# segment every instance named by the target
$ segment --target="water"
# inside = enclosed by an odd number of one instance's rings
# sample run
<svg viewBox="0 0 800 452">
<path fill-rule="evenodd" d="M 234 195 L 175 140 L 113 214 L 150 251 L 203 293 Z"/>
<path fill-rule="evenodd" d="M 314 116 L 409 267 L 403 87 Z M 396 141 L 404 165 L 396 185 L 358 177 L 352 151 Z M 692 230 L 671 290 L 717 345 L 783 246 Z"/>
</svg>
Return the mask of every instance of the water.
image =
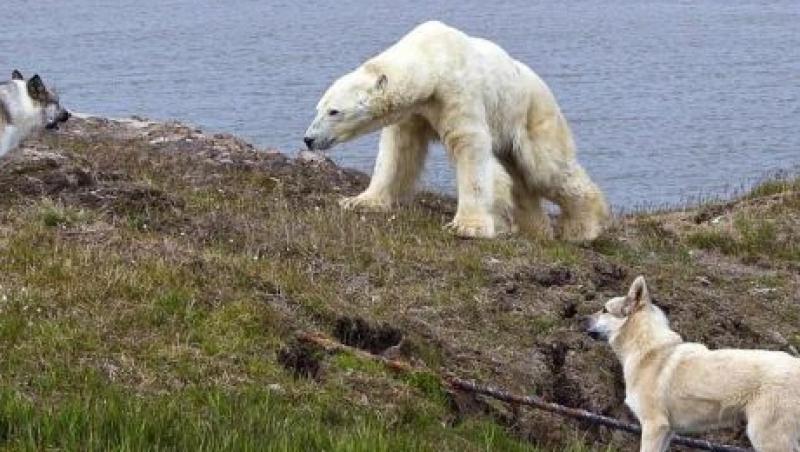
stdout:
<svg viewBox="0 0 800 452">
<path fill-rule="evenodd" d="M 330 82 L 398 39 L 417 23 L 435 18 L 496 42 L 540 74 L 553 89 L 573 127 L 579 147 L 580 159 L 616 207 L 675 204 L 700 196 L 724 195 L 774 170 L 796 168 L 800 161 L 800 4 L 797 0 L 620 1 L 580 0 L 565 2 L 514 0 L 495 5 L 480 1 L 402 1 L 354 0 L 325 1 L 201 0 L 140 0 L 128 2 L 101 2 L 93 0 L 5 0 L 0 15 L 0 71 L 7 72 L 17 66 L 25 72 L 38 71 L 57 85 L 67 106 L 79 111 L 112 116 L 142 115 L 158 119 L 180 119 L 211 130 L 228 131 L 248 138 L 258 145 L 293 152 L 301 146 L 302 133 L 313 116 L 316 101 Z M 370 172 L 375 155 L 377 134 L 336 148 L 332 156 L 340 163 Z M 426 186 L 452 192 L 453 174 L 440 148 L 431 154 L 425 179 Z"/>
</svg>

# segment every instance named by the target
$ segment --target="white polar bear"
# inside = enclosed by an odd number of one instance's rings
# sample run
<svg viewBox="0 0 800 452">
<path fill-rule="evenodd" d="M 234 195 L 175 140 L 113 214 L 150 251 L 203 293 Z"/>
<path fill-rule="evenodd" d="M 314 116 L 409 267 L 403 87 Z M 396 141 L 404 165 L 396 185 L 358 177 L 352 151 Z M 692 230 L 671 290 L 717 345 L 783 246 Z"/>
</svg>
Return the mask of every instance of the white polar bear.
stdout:
<svg viewBox="0 0 800 452">
<path fill-rule="evenodd" d="M 317 116 L 306 132 L 304 141 L 311 150 L 323 150 L 383 127 L 374 172 L 368 188 L 357 196 L 341 200 L 344 208 L 388 209 L 412 194 L 426 157 L 429 142 L 437 139 L 442 142 L 455 166 L 458 190 L 457 212 L 449 226 L 460 236 L 490 238 L 523 225 L 550 235 L 549 218 L 541 201 L 546 198 L 559 205 L 561 214 L 556 232 L 559 237 L 570 240 L 591 240 L 599 235 L 608 218 L 608 209 L 602 193 L 575 159 L 575 146 L 568 125 L 548 87 L 531 69 L 510 57 L 503 49 L 486 40 L 469 36 L 456 29 L 435 21 L 419 25 L 394 45 L 336 81 L 317 104 Z"/>
</svg>

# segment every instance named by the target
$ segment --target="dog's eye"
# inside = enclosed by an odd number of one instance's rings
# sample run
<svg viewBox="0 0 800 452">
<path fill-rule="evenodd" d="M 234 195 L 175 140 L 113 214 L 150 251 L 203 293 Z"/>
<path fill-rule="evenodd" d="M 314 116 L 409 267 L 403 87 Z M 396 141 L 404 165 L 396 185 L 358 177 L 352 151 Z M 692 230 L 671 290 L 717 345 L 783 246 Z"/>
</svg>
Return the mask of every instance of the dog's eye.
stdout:
<svg viewBox="0 0 800 452">
<path fill-rule="evenodd" d="M 339 115 L 340 111 L 335 109 L 331 109 L 328 111 L 328 115 L 331 116 L 335 116 Z"/>
</svg>

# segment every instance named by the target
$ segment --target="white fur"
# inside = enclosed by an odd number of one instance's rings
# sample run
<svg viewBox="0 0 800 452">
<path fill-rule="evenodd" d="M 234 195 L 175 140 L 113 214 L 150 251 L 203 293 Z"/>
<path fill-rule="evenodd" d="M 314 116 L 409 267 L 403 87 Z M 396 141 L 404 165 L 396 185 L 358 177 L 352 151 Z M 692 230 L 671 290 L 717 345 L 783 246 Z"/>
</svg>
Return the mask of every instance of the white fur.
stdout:
<svg viewBox="0 0 800 452">
<path fill-rule="evenodd" d="M 782 352 L 734 349 L 710 350 L 702 344 L 684 342 L 678 334 L 670 329 L 668 320 L 662 311 L 652 304 L 644 278 L 640 276 L 633 283 L 626 297 L 616 297 L 607 302 L 604 310 L 584 319 L 585 331 L 606 338 L 623 366 L 626 396 L 625 403 L 638 418 L 642 427 L 640 451 L 662 452 L 667 450 L 673 432 L 698 432 L 735 424 L 738 419 L 746 419 L 748 436 L 756 450 L 762 452 L 800 452 L 800 360 Z"/>
<path fill-rule="evenodd" d="M 28 94 L 28 90 L 25 81 L 21 80 L 12 80 L 8 82 L 12 85 L 9 94 L 14 93 L 5 100 L 10 115 L 14 120 L 14 124 L 4 124 L 0 122 L 0 156 L 2 156 L 19 145 L 25 139 L 35 131 L 44 127 L 45 123 L 42 107 L 37 106 Z"/>
<path fill-rule="evenodd" d="M 27 135 L 24 130 L 20 130 L 18 127 L 10 125 L 5 125 L 0 132 L 0 156 L 2 156 L 19 145 Z"/>
<path fill-rule="evenodd" d="M 593 239 L 600 233 L 608 215 L 603 195 L 576 160 L 571 133 L 551 91 L 535 73 L 491 42 L 470 36 L 438 22 L 428 22 L 417 27 L 393 46 L 335 82 L 320 100 L 316 117 L 306 134 L 318 148 L 323 149 L 383 127 L 373 176 L 368 189 L 356 197 L 343 200 L 343 207 L 388 208 L 412 194 L 426 156 L 429 142 L 435 139 L 442 141 L 456 169 L 458 196 L 457 212 L 450 226 L 460 235 L 475 237 L 493 237 L 499 233 L 513 231 L 517 224 L 550 234 L 549 220 L 541 201 L 548 199 L 558 204 L 562 214 L 558 231 L 561 237 L 578 240 Z M 383 87 L 377 82 L 385 76 L 386 83 Z M 330 116 L 331 110 L 341 111 L 340 115 Z"/>
</svg>

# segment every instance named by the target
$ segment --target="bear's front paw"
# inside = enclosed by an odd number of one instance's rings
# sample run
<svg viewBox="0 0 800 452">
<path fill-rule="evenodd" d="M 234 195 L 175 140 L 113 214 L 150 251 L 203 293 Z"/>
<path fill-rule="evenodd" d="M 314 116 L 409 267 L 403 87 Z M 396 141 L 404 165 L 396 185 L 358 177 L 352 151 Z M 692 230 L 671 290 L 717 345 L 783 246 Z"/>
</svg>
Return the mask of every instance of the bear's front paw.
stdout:
<svg viewBox="0 0 800 452">
<path fill-rule="evenodd" d="M 497 236 L 493 221 L 491 217 L 457 217 L 444 227 L 460 237 L 469 238 L 493 238 Z"/>
<path fill-rule="evenodd" d="M 357 210 L 380 211 L 387 211 L 391 209 L 393 203 L 389 200 L 369 195 L 363 193 L 357 196 L 344 198 L 339 201 L 339 206 L 346 210 Z"/>
</svg>

